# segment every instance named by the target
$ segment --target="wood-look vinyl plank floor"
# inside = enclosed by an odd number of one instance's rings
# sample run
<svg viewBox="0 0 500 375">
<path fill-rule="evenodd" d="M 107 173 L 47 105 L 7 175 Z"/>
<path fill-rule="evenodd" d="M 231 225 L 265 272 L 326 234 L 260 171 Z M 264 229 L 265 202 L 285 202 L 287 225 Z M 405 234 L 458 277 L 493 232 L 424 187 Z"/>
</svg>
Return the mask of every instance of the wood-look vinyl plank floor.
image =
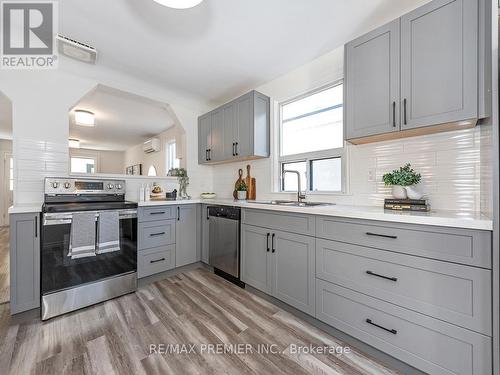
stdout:
<svg viewBox="0 0 500 375">
<path fill-rule="evenodd" d="M 0 227 L 0 304 L 5 303 L 9 301 L 10 290 L 9 269 L 9 227 Z"/>
<path fill-rule="evenodd" d="M 10 316 L 7 304 L 0 305 L 0 367 L 2 373 L 47 375 L 58 374 L 206 374 L 280 374 L 390 375 L 399 374 L 352 347 L 350 353 L 336 354 L 296 353 L 291 351 L 291 345 L 342 347 L 341 341 L 253 294 L 238 287 L 201 268 L 180 274 L 140 288 L 137 292 L 43 322 L 38 318 L 21 320 Z M 194 345 L 193 350 L 177 353 L 151 353 L 150 345 Z M 209 344 L 246 349 L 222 354 L 207 350 Z M 272 348 L 273 352 L 258 352 L 259 348 Z"/>
</svg>

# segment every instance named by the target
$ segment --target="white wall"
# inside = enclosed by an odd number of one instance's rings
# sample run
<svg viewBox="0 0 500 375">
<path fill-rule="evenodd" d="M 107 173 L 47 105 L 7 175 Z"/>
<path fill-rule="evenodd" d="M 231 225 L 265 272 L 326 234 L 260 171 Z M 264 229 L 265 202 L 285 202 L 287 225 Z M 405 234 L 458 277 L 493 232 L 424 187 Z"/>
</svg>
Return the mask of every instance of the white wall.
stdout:
<svg viewBox="0 0 500 375">
<path fill-rule="evenodd" d="M 156 152 L 145 154 L 143 150 L 143 144 L 141 143 L 126 150 L 124 156 L 124 161 L 126 166 L 141 164 L 143 169 L 142 171 L 143 175 L 147 175 L 150 166 L 155 166 L 158 176 L 166 176 L 167 172 L 166 163 L 166 144 L 170 141 L 176 141 L 176 152 L 177 156 L 180 160 L 180 166 L 185 168 L 186 166 L 185 145 L 182 144 L 185 142 L 184 130 L 177 126 L 175 126 L 168 129 L 155 137 L 160 139 L 160 150 Z"/>
<path fill-rule="evenodd" d="M 13 107 L 13 146 L 15 162 L 15 191 L 14 198 L 15 204 L 28 203 L 40 203 L 43 199 L 43 178 L 47 176 L 64 176 L 68 174 L 68 110 L 84 95 L 99 83 L 167 103 L 172 116 L 185 131 L 187 153 L 186 164 L 191 180 L 190 193 L 194 196 L 211 189 L 211 173 L 209 169 L 197 165 L 197 116 L 207 109 L 206 104 L 193 101 L 181 94 L 164 88 L 145 83 L 136 79 L 110 70 L 71 61 L 61 57 L 59 70 L 50 71 L 0 71 L 0 89 L 11 99 Z"/>
<path fill-rule="evenodd" d="M 8 164 L 5 163 L 5 156 L 12 153 L 12 141 L 3 139 L 0 139 L 0 226 L 7 225 L 8 219 L 7 215 L 8 209 L 8 195 L 12 194 L 8 189 L 8 181 L 5 179 L 4 181 L 4 176 L 8 176 L 8 171 L 4 170 L 6 166 L 8 169 Z"/>
<path fill-rule="evenodd" d="M 469 211 L 480 211 L 482 202 L 484 207 L 491 199 L 491 194 L 485 189 L 481 189 L 480 178 L 491 171 L 491 162 L 485 157 L 481 160 L 480 146 L 486 147 L 492 132 L 482 131 L 480 126 L 472 129 L 356 146 L 347 144 L 349 183 L 349 193 L 332 195 L 318 194 L 309 198 L 315 200 L 357 205 L 382 206 L 384 198 L 390 196 L 390 188 L 385 187 L 381 179 L 383 174 L 408 162 L 423 175 L 421 187 L 427 196 L 433 208 Z M 294 195 L 274 192 L 274 183 L 278 178 L 276 158 L 277 144 L 277 113 L 278 103 L 295 97 L 343 78 L 343 48 L 339 48 L 281 77 L 255 89 L 272 97 L 272 158 L 250 162 L 254 176 L 257 180 L 257 199 L 273 199 L 280 198 L 295 199 Z M 247 163 L 214 166 L 214 191 L 221 197 L 230 197 L 237 177 L 238 168 L 244 168 Z M 376 178 L 371 180 L 370 174 Z"/>
</svg>

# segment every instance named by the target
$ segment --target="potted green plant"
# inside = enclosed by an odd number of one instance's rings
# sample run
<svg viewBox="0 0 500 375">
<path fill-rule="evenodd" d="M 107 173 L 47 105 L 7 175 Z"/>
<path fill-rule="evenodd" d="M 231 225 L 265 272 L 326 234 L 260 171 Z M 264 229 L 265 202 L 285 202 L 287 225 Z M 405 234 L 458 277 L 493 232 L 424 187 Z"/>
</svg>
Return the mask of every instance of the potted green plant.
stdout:
<svg viewBox="0 0 500 375">
<path fill-rule="evenodd" d="M 245 182 L 243 181 L 236 186 L 237 194 L 238 201 L 239 200 L 246 200 L 247 198 L 247 192 L 248 188 Z"/>
<path fill-rule="evenodd" d="M 414 199 L 417 193 L 412 187 L 417 184 L 421 181 L 421 174 L 416 172 L 411 168 L 411 164 L 407 162 L 404 166 L 383 175 L 383 180 L 386 186 L 392 186 L 392 194 L 394 198 L 399 199 L 405 199 L 408 197 L 407 192 L 407 187 L 411 192 Z"/>
</svg>

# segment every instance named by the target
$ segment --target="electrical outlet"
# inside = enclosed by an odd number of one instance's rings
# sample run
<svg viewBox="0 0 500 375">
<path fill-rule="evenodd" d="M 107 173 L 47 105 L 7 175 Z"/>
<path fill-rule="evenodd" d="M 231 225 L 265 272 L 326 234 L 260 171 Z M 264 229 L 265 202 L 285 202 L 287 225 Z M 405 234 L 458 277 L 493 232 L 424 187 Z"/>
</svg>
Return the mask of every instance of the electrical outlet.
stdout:
<svg viewBox="0 0 500 375">
<path fill-rule="evenodd" d="M 374 169 L 369 169 L 368 174 L 368 181 L 371 182 L 375 182 L 376 178 L 376 170 Z"/>
</svg>

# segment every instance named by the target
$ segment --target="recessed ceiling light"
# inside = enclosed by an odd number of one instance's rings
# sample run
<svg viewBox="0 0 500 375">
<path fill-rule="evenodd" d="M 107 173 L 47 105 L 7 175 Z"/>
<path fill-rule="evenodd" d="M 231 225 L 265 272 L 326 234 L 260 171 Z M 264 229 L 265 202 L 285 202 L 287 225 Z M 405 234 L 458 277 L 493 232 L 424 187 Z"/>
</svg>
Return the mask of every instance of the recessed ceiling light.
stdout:
<svg viewBox="0 0 500 375">
<path fill-rule="evenodd" d="M 80 148 L 80 141 L 77 139 L 70 139 L 68 140 L 69 146 L 69 148 Z"/>
<path fill-rule="evenodd" d="M 94 113 L 89 111 L 83 110 L 75 110 L 75 123 L 78 125 L 83 126 L 87 126 L 91 127 L 95 126 L 95 117 Z"/>
<path fill-rule="evenodd" d="M 180 9 L 185 9 L 194 7 L 201 3 L 204 0 L 152 0 L 160 4 L 171 8 Z"/>
</svg>

